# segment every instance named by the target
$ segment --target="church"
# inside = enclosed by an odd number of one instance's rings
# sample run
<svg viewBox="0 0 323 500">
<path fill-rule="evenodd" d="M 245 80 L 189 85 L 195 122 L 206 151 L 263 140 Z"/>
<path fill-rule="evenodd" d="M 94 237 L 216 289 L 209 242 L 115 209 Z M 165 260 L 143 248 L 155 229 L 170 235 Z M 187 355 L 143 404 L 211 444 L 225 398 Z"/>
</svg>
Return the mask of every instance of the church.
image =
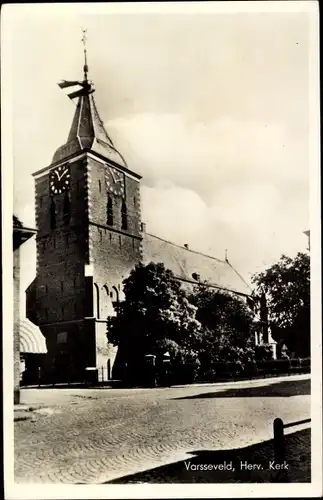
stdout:
<svg viewBox="0 0 323 500">
<path fill-rule="evenodd" d="M 84 80 L 77 82 L 64 81 L 58 85 L 62 88 L 78 87 L 68 96 L 78 101 L 66 143 L 59 147 L 54 154 L 51 164 L 33 174 L 35 183 L 36 241 L 37 261 L 35 278 L 26 291 L 26 310 L 28 319 L 38 326 L 45 338 L 47 347 L 46 371 L 50 380 L 53 376 L 56 381 L 81 380 L 87 367 L 98 368 L 113 364 L 117 349 L 107 343 L 107 318 L 115 313 L 114 305 L 123 298 L 122 282 L 138 262 L 163 262 L 186 287 L 206 282 L 209 286 L 236 294 L 247 300 L 252 290 L 227 259 L 222 260 L 193 251 L 187 245 L 179 246 L 149 233 L 141 219 L 140 186 L 141 177 L 138 172 L 134 172 L 114 144 L 106 130 L 95 103 L 93 86 L 88 77 L 88 69 L 85 49 Z"/>
</svg>

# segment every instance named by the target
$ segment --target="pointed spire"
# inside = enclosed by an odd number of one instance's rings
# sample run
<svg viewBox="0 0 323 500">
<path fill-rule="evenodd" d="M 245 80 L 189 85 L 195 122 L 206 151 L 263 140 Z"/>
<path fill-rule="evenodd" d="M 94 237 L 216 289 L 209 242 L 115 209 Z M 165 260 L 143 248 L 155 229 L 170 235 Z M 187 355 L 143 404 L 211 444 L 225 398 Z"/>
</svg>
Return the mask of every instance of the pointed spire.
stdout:
<svg viewBox="0 0 323 500">
<path fill-rule="evenodd" d="M 84 81 L 68 81 L 64 80 L 58 84 L 62 89 L 73 87 L 77 90 L 68 93 L 68 97 L 72 100 L 77 97 L 79 98 L 74 116 L 68 137 L 67 142 L 56 151 L 53 158 L 54 163 L 83 150 L 91 150 L 120 165 L 127 168 L 127 164 L 122 156 L 117 150 L 108 134 L 100 117 L 93 97 L 94 89 L 92 83 L 88 79 L 88 66 L 87 59 L 86 36 L 87 30 L 82 28 L 82 41 L 84 48 L 84 64 L 83 68 L 84 76 Z"/>
<path fill-rule="evenodd" d="M 87 79 L 88 70 L 87 57 L 87 51 L 86 46 L 87 36 L 86 38 L 87 29 L 84 29 L 83 27 L 82 32 L 83 34 L 81 40 L 83 44 L 84 48 L 84 64 L 83 68 L 84 74 L 84 80 L 86 83 Z"/>
</svg>

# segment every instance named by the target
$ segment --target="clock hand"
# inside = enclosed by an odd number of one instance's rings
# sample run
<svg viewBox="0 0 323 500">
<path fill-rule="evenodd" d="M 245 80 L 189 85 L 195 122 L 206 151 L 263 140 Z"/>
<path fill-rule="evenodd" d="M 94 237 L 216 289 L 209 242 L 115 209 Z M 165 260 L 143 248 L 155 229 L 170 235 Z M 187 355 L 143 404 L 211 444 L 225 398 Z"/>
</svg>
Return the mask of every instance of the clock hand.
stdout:
<svg viewBox="0 0 323 500">
<path fill-rule="evenodd" d="M 57 171 L 58 180 L 61 180 L 63 176 L 67 173 L 67 168 L 60 176 Z"/>
</svg>

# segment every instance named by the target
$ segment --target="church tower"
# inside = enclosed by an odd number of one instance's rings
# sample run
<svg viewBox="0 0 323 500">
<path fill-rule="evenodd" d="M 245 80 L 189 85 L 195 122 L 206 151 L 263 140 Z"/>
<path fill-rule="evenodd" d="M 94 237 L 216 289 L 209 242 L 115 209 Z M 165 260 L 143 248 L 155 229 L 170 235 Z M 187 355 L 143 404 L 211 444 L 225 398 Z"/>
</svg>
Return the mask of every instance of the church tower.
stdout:
<svg viewBox="0 0 323 500">
<path fill-rule="evenodd" d="M 107 366 L 108 359 L 113 364 L 116 349 L 106 343 L 107 317 L 114 314 L 114 304 L 120 300 L 122 292 L 122 281 L 142 258 L 142 244 L 140 204 L 140 176 L 131 171 L 106 131 L 95 104 L 93 83 L 88 80 L 88 68 L 86 56 L 85 37 L 83 37 L 85 62 L 83 81 L 63 82 L 58 85 L 62 88 L 79 87 L 68 96 L 78 102 L 66 144 L 57 149 L 50 165 L 34 174 L 35 184 L 37 265 L 36 278 L 27 290 L 27 317 L 39 326 L 46 339 L 48 352 L 48 372 L 58 380 L 78 380 L 84 377 L 85 368 Z"/>
</svg>

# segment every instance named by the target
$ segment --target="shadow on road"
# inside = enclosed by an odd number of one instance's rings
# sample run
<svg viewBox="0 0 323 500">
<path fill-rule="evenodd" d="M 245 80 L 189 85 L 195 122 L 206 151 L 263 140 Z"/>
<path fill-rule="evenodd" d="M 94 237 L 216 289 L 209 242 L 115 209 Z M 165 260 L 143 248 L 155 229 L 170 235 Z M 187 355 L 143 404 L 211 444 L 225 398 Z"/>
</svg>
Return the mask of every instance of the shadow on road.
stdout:
<svg viewBox="0 0 323 500">
<path fill-rule="evenodd" d="M 202 393 L 190 396 L 188 396 L 172 399 L 190 399 L 213 398 L 231 398 L 238 397 L 236 398 L 251 397 L 287 397 L 301 395 L 310 395 L 311 391 L 310 384 L 310 379 L 298 380 L 284 381 L 262 386 L 243 388 L 232 388 L 221 391 L 217 391 L 206 393 Z"/>
<path fill-rule="evenodd" d="M 288 471 L 282 471 L 270 470 L 270 461 L 274 460 L 273 453 L 273 440 L 266 441 L 258 444 L 238 449 L 219 451 L 190 451 L 186 460 L 181 461 L 112 480 L 104 484 L 147 483 L 242 483 L 311 482 L 311 456 L 310 452 L 311 438 L 311 429 L 305 429 L 286 436 L 285 442 L 286 446 L 286 461 L 288 465 Z M 202 466 L 214 465 L 216 466 L 221 464 L 225 467 L 232 463 L 232 470 L 197 470 Z M 244 467 L 246 463 L 261 466 L 261 470 L 249 470 Z"/>
</svg>

